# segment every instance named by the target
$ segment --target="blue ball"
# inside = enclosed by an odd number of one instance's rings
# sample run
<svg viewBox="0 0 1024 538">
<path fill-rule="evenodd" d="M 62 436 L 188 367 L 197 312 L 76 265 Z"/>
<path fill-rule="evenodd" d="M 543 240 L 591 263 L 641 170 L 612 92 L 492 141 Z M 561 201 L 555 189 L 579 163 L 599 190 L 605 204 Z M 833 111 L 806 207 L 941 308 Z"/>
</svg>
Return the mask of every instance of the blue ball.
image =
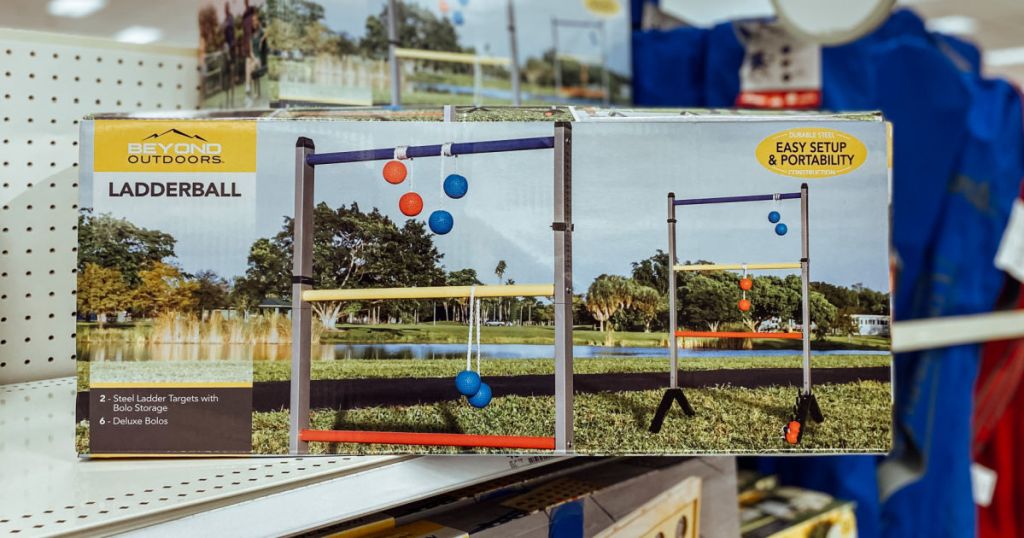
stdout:
<svg viewBox="0 0 1024 538">
<path fill-rule="evenodd" d="M 775 233 L 780 236 L 784 236 L 788 232 L 788 228 L 786 224 L 782 223 L 778 223 L 775 227 Z"/>
<path fill-rule="evenodd" d="M 470 370 L 465 370 L 456 375 L 455 382 L 456 388 L 462 395 L 471 396 L 475 394 L 479 391 L 481 384 L 481 379 L 478 373 Z"/>
<path fill-rule="evenodd" d="M 780 213 L 777 211 L 771 211 L 768 216 L 768 220 L 772 223 L 777 223 L 780 221 L 781 217 Z"/>
<path fill-rule="evenodd" d="M 451 214 L 444 210 L 436 210 L 429 215 L 428 223 L 430 228 L 433 233 L 441 235 L 447 234 L 452 230 L 454 222 Z"/>
<path fill-rule="evenodd" d="M 468 402 L 473 406 L 477 408 L 484 408 L 489 404 L 492 398 L 492 391 L 488 384 L 481 382 L 478 391 L 472 396 L 468 398 Z"/>
<path fill-rule="evenodd" d="M 450 174 L 445 179 L 443 183 L 443 189 L 446 195 L 454 199 L 459 199 L 466 195 L 468 191 L 468 181 L 464 176 L 457 174 Z"/>
</svg>

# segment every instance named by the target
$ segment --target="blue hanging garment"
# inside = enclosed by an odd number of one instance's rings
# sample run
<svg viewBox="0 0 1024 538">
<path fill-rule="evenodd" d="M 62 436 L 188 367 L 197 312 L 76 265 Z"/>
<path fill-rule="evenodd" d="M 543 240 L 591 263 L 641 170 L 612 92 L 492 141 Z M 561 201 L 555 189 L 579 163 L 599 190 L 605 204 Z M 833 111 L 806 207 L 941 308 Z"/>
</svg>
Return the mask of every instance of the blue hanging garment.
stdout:
<svg viewBox="0 0 1024 538">
<path fill-rule="evenodd" d="M 938 232 L 938 239 L 931 266 L 931 301 L 927 313 L 931 316 L 969 314 L 991 311 L 1002 286 L 1002 272 L 991 263 L 995 256 L 1024 172 L 1024 134 L 1021 129 L 1022 108 L 1020 98 L 1015 88 L 1002 80 L 985 80 L 967 73 L 972 102 L 968 125 L 968 139 L 962 155 L 958 172 L 948 187 L 948 199 Z"/>
<path fill-rule="evenodd" d="M 1020 98 L 1006 83 L 981 80 L 977 75 L 981 54 L 968 42 L 927 32 L 921 19 L 911 11 L 898 10 L 877 30 L 854 43 L 822 49 L 823 108 L 836 111 L 880 109 L 894 125 L 894 243 L 902 262 L 895 298 L 895 317 L 902 319 L 990 310 L 1002 278 L 989 264 L 1024 169 Z M 974 345 L 896 356 L 895 446 L 891 457 L 759 458 L 761 470 L 778 473 L 785 482 L 819 489 L 856 502 L 861 536 L 960 536 L 974 533 L 974 508 L 969 479 L 971 395 L 978 362 L 978 351 Z M 740 90 L 739 71 L 745 51 L 731 24 L 721 24 L 707 31 L 703 102 L 707 106 L 732 106 Z M 676 88 L 662 92 L 663 104 L 691 105 L 700 98 Z M 690 74 L 697 63 L 676 67 Z M 672 95 L 685 96 L 686 102 L 671 103 Z"/>
<path fill-rule="evenodd" d="M 969 90 L 955 64 L 936 47 L 915 14 L 899 11 L 875 33 L 848 45 L 823 49 L 823 105 L 830 110 L 880 109 L 894 125 L 894 242 L 903 262 L 896 304 L 896 316 L 905 319 L 928 314 L 913 299 L 922 282 L 928 282 L 926 266 L 937 235 L 935 231 L 946 201 L 946 187 L 954 176 L 967 135 L 967 114 L 971 102 Z M 882 473 L 881 485 L 875 471 L 880 458 L 856 456 L 789 459 L 761 459 L 762 470 L 780 473 L 784 480 L 856 501 L 859 530 L 863 536 L 900 536 L 929 535 L 943 528 L 953 536 L 973 527 L 973 507 L 969 490 L 937 486 L 936 482 L 946 480 L 948 475 L 926 471 L 954 468 L 952 480 L 958 484 L 968 478 L 970 427 L 936 427 L 928 418 L 940 417 L 951 425 L 969 423 L 971 382 L 975 370 L 974 355 L 948 366 L 932 357 L 903 355 L 894 359 L 897 379 L 895 457 L 881 467 L 899 472 Z M 932 513 L 924 505 L 943 506 L 944 519 L 933 527 Z M 723 93 L 739 92 L 720 84 Z M 886 496 L 884 507 L 879 496 L 880 488 Z M 718 99 L 732 101 L 734 94 Z"/>
<path fill-rule="evenodd" d="M 733 23 L 721 23 L 706 31 L 708 35 L 708 53 L 706 62 L 704 96 L 706 107 L 734 107 L 737 97 L 741 90 L 740 71 L 745 55 L 744 46 Z"/>
<path fill-rule="evenodd" d="M 934 34 L 940 46 L 962 71 L 970 73 L 977 76 L 981 76 L 981 70 L 982 58 L 981 51 L 972 43 L 954 36 L 939 34 Z"/>
<path fill-rule="evenodd" d="M 678 106 L 697 107 L 704 106 L 704 84 L 705 62 L 708 32 L 698 28 L 681 28 L 668 31 L 633 32 L 633 51 L 634 101 L 645 106 Z"/>
<path fill-rule="evenodd" d="M 1020 99 L 1015 89 L 1005 82 L 981 79 L 969 71 L 963 75 L 971 97 L 967 136 L 956 173 L 947 186 L 944 206 L 928 265 L 923 274 L 929 275 L 925 315 L 934 316 L 967 314 L 991 311 L 1000 291 L 1003 276 L 992 263 L 1024 170 L 1024 141 Z M 981 351 L 975 344 L 902 356 L 897 376 L 912 374 L 914 391 L 901 390 L 898 394 L 897 416 L 910 438 L 882 465 L 883 493 L 901 485 L 908 469 L 919 468 L 924 475 L 893 493 L 884 510 L 890 536 L 907 536 L 919 533 L 942 536 L 972 535 L 975 528 L 975 510 L 970 482 L 972 397 Z"/>
</svg>

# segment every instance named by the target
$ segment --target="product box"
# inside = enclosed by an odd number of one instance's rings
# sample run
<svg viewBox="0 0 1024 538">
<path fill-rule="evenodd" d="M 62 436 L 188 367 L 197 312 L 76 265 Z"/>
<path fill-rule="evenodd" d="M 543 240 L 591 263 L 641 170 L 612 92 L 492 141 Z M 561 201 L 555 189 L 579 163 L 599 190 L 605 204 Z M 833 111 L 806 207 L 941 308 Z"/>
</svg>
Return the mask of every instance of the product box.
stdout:
<svg viewBox="0 0 1024 538">
<path fill-rule="evenodd" d="M 743 538 L 807 538 L 824 536 L 839 538 L 852 538 L 857 536 L 857 528 L 854 503 L 834 498 L 824 493 L 788 486 L 779 486 L 774 476 L 755 477 L 740 472 L 740 523 Z"/>
<path fill-rule="evenodd" d="M 317 531 L 316 535 L 349 538 L 450 537 L 471 536 L 480 538 L 507 536 L 523 537 L 572 536 L 600 537 L 669 536 L 694 537 L 704 535 L 736 535 L 739 531 L 736 503 L 735 470 L 732 466 L 717 469 L 698 459 L 662 457 L 634 458 L 593 458 L 582 464 L 574 462 L 575 469 L 562 469 L 557 465 L 541 468 L 541 476 L 517 475 L 473 487 Z"/>
<path fill-rule="evenodd" d="M 477 106 L 509 104 L 622 104 L 631 102 L 630 12 L 627 0 L 590 0 L 567 2 L 536 0 L 494 1 L 480 0 L 206 0 L 198 11 L 202 108 L 261 108 L 269 106 L 324 105 L 368 106 L 375 105 L 473 104 Z"/>
<path fill-rule="evenodd" d="M 250 114 L 243 118 L 95 116 L 82 123 L 78 315 L 79 451 L 94 454 L 382 454 L 471 452 L 612 454 L 883 453 L 890 447 L 889 258 L 889 131 L 879 115 L 753 115 L 716 111 L 631 116 L 590 109 L 531 109 L 283 111 Z"/>
</svg>

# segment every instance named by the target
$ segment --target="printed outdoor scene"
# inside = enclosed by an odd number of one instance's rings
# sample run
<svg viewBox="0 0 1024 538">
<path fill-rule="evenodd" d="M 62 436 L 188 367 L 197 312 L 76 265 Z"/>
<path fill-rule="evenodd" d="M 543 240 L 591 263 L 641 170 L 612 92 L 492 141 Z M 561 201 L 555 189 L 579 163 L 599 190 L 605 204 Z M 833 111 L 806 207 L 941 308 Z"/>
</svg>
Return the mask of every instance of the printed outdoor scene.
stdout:
<svg viewBox="0 0 1024 538">
<path fill-rule="evenodd" d="M 803 181 L 770 173 L 752 158 L 755 144 L 788 124 L 722 125 L 576 123 L 569 130 L 547 123 L 306 122 L 261 122 L 256 203 L 216 212 L 156 211 L 97 198 L 80 220 L 78 357 L 81 392 L 93 381 L 252 380 L 252 452 L 266 454 L 299 452 L 369 454 L 551 451 L 570 438 L 570 450 L 586 454 L 828 452 L 885 452 L 891 444 L 887 195 L 884 138 L 876 136 L 879 125 L 845 124 L 839 126 L 868 143 L 869 161 L 850 174 L 832 178 Z M 310 333 L 293 335 L 294 149 L 299 136 L 310 137 L 325 161 L 315 167 L 310 283 L 302 291 Z M 679 199 L 764 195 L 769 198 L 739 203 L 675 206 L 676 261 L 670 265 L 666 200 L 670 191 Z M 554 256 L 566 231 L 554 186 L 572 181 L 572 256 Z M 803 392 L 803 337 L 808 335 L 812 394 L 823 423 L 806 402 L 803 418 L 795 408 Z M 570 136 L 571 173 L 560 173 L 555 148 Z M 572 289 L 559 300 L 559 270 L 571 258 Z M 294 390 L 308 398 L 310 414 L 289 413 Z M 291 379 L 293 362 L 308 360 L 309 383 Z M 676 337 L 671 330 L 670 276 L 674 270 Z M 79 424 L 79 451 L 88 452 L 88 423 Z M 809 258 L 808 290 L 802 290 L 801 257 Z M 672 342 L 676 344 L 679 378 L 671 376 Z M 809 257 L 801 252 L 804 227 L 809 230 Z M 397 160 L 400 145 L 419 155 Z M 299 440 L 288 431 L 298 419 Z M 675 396 L 682 393 L 691 416 Z"/>
<path fill-rule="evenodd" d="M 610 374 L 604 381 L 576 375 L 577 408 L 588 405 L 601 431 L 579 428 L 576 442 L 582 446 L 593 434 L 613 437 L 624 452 L 765 452 L 798 450 L 828 452 L 886 452 L 891 443 L 891 364 L 889 323 L 888 200 L 884 125 L 879 122 L 848 122 L 828 125 L 866 144 L 866 162 L 842 176 L 797 178 L 778 174 L 757 162 L 755 146 L 799 124 L 777 121 L 746 121 L 737 123 L 692 123 L 576 124 L 574 130 L 574 275 L 582 306 L 575 323 L 594 326 L 603 337 L 598 367 L 585 370 Z M 671 342 L 675 342 L 679 376 L 672 376 Z M 810 369 L 803 369 L 805 338 Z M 803 264 L 809 274 L 804 288 Z"/>
<path fill-rule="evenodd" d="M 207 2 L 199 12 L 203 108 L 265 108 L 271 105 L 376 105 L 471 104 L 476 106 L 514 104 L 517 91 L 520 104 L 625 104 L 630 102 L 629 12 L 620 0 L 576 0 L 550 3 L 542 0 L 231 0 Z M 388 5 L 393 4 L 398 14 L 394 27 L 389 27 Z M 395 65 L 390 65 L 390 41 L 398 42 L 394 51 Z"/>
</svg>

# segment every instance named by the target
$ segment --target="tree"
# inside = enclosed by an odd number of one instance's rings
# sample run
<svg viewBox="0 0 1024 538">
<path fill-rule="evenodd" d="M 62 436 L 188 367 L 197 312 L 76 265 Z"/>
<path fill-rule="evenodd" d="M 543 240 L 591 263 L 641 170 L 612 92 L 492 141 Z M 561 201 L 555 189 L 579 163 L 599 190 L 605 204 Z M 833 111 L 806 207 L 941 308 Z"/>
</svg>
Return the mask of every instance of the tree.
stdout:
<svg viewBox="0 0 1024 538">
<path fill-rule="evenodd" d="M 859 311 L 856 313 L 874 315 L 889 315 L 890 311 L 890 294 L 863 287 L 855 286 L 859 307 Z"/>
<path fill-rule="evenodd" d="M 228 282 L 212 271 L 204 270 L 195 275 L 194 280 L 196 287 L 193 295 L 201 319 L 204 318 L 204 311 L 227 308 L 230 304 L 229 296 L 230 290 L 230 286 Z"/>
<path fill-rule="evenodd" d="M 325 10 L 321 3 L 311 0 L 268 0 L 266 4 L 267 17 L 262 20 L 270 20 L 266 27 L 268 41 L 275 49 L 290 51 L 298 50 L 307 55 L 327 54 L 333 56 L 342 56 L 356 53 L 357 44 L 346 34 L 333 31 L 323 22 Z"/>
<path fill-rule="evenodd" d="M 467 268 L 456 271 L 450 272 L 445 276 L 445 285 L 452 286 L 469 286 L 482 284 L 478 277 L 475 269 Z M 468 314 L 466 310 L 468 303 L 468 299 L 454 299 L 455 303 L 460 307 L 455 311 L 459 314 L 455 321 L 459 321 L 468 320 Z M 448 318 L 449 300 L 446 300 L 443 305 L 446 313 L 446 321 Z"/>
<path fill-rule="evenodd" d="M 823 339 L 830 333 L 837 316 L 838 309 L 828 301 L 822 293 L 811 291 L 809 298 L 809 304 L 811 320 L 814 325 L 814 334 L 817 339 Z"/>
<path fill-rule="evenodd" d="M 751 309 L 745 315 L 748 326 L 752 331 L 757 331 L 764 322 L 775 319 L 784 322 L 791 319 L 799 319 L 800 304 L 800 277 L 791 274 L 785 280 L 772 276 L 762 276 L 753 278 L 753 287 L 748 293 L 748 297 L 751 302 Z"/>
<path fill-rule="evenodd" d="M 632 263 L 632 278 L 639 284 L 647 286 L 657 290 L 667 290 L 668 286 L 668 254 L 659 249 L 655 255 L 640 261 Z"/>
<path fill-rule="evenodd" d="M 855 284 L 849 288 L 825 282 L 812 282 L 809 288 L 823 294 L 827 300 L 839 310 L 846 310 L 850 314 L 866 314 L 889 315 L 890 297 L 888 293 L 869 289 L 860 284 Z"/>
<path fill-rule="evenodd" d="M 231 299 L 233 303 L 239 310 L 250 311 L 268 297 L 290 298 L 291 272 L 290 244 L 284 246 L 284 239 L 279 237 L 277 242 L 266 238 L 257 239 L 250 248 L 247 270 L 245 276 L 236 279 Z"/>
<path fill-rule="evenodd" d="M 847 336 L 855 334 L 860 330 L 857 323 L 850 308 L 837 309 L 833 330 L 837 334 Z"/>
<path fill-rule="evenodd" d="M 455 28 L 447 18 L 439 18 L 430 10 L 415 4 L 398 1 L 398 34 L 400 46 L 408 48 L 438 51 L 459 52 L 471 52 L 459 46 Z M 360 50 L 369 57 L 380 59 L 386 58 L 388 47 L 388 34 L 387 30 L 388 20 L 387 6 L 385 5 L 377 16 L 367 17 L 364 36 L 359 43 Z M 445 67 L 452 70 L 467 70 L 467 67 L 449 65 Z"/>
<path fill-rule="evenodd" d="M 715 272 L 703 274 L 691 272 L 677 272 L 676 277 L 676 299 L 680 324 L 694 326 L 706 325 L 712 330 L 717 330 L 720 323 L 739 321 L 739 316 L 735 306 L 739 298 L 738 280 L 734 274 L 725 272 Z M 645 327 L 656 326 L 663 329 L 668 327 L 668 302 L 669 258 L 667 253 L 659 249 L 653 256 L 632 264 L 632 278 L 638 284 L 652 288 L 660 293 L 662 304 L 654 318 L 645 323 Z M 697 260 L 689 263 L 711 263 L 704 260 Z"/>
<path fill-rule="evenodd" d="M 721 323 L 741 321 L 741 313 L 738 309 L 737 304 L 741 296 L 736 275 L 724 272 L 709 273 L 688 275 L 679 286 L 680 291 L 679 306 L 680 325 L 695 327 L 704 324 L 710 330 L 717 331 Z"/>
<path fill-rule="evenodd" d="M 632 263 L 632 279 L 639 285 L 650 287 L 658 292 L 661 298 L 661 305 L 653 318 L 645 323 L 645 327 L 664 329 L 668 327 L 668 254 L 660 249 L 654 255 L 641 261 Z M 677 286 L 677 300 L 682 294 L 682 290 L 680 285 L 685 283 L 689 275 L 683 273 L 678 275 Z"/>
<path fill-rule="evenodd" d="M 494 272 L 497 277 L 499 285 L 501 284 L 505 273 L 507 269 L 507 265 L 506 261 L 502 259 L 498 263 L 494 271 Z M 497 316 L 496 316 L 499 321 L 502 321 L 502 302 L 501 298 L 496 299 L 497 309 Z"/>
<path fill-rule="evenodd" d="M 631 303 L 631 307 L 640 317 L 644 325 L 644 332 L 650 333 L 651 329 L 651 323 L 655 318 L 660 310 L 665 304 L 661 294 L 653 288 L 641 285 L 634 282 L 631 291 L 633 298 Z"/>
<path fill-rule="evenodd" d="M 629 295 L 629 287 L 626 277 L 602 274 L 593 281 L 588 289 L 586 297 L 586 308 L 599 323 L 601 332 L 605 332 L 606 324 L 620 309 L 625 308 Z"/>
<path fill-rule="evenodd" d="M 266 7 L 266 11 L 269 18 L 302 27 L 315 24 L 323 19 L 325 14 L 324 8 L 320 3 L 313 0 L 267 0 Z"/>
<path fill-rule="evenodd" d="M 185 276 L 175 267 L 161 262 L 155 262 L 139 272 L 140 284 L 131 292 L 131 301 L 132 309 L 146 317 L 152 318 L 165 313 L 177 313 L 184 312 L 194 309 L 196 305 L 195 293 L 199 286 L 197 282 L 187 280 Z"/>
<path fill-rule="evenodd" d="M 335 328 L 338 320 L 341 315 L 344 303 L 340 301 L 317 301 L 312 304 L 312 310 L 320 322 L 322 327 L 327 330 L 331 330 Z"/>
<path fill-rule="evenodd" d="M 126 310 L 129 304 L 130 296 L 130 290 L 122 275 L 117 269 L 106 268 L 94 263 L 87 263 L 84 268 L 78 274 L 78 291 L 76 296 L 77 310 L 80 315 L 97 314 L 97 320 L 101 326 L 106 323 L 108 315 Z"/>
<path fill-rule="evenodd" d="M 315 289 L 330 289 L 426 286 L 444 284 L 445 276 L 440 264 L 442 257 L 424 223 L 410 219 L 401 227 L 376 209 L 363 213 L 356 204 L 333 209 L 321 202 L 314 210 L 315 228 L 313 240 L 313 279 Z M 286 217 L 282 229 L 274 237 L 258 239 L 251 248 L 246 275 L 235 285 L 239 302 L 248 305 L 269 296 L 289 298 L 291 294 L 292 219 Z M 418 316 L 423 307 L 419 301 L 376 301 L 364 304 L 370 320 L 375 323 L 382 318 Z M 331 309 L 324 308 L 327 323 L 332 326 Z"/>
<path fill-rule="evenodd" d="M 109 214 L 93 215 L 90 209 L 82 209 L 79 219 L 79 245 L 78 270 L 83 271 L 86 265 L 91 263 L 102 267 L 116 269 L 122 276 L 127 284 L 132 287 L 137 286 L 140 282 L 139 273 L 144 267 L 174 256 L 175 239 L 169 234 L 139 227 L 124 219 L 115 218 Z"/>
</svg>

